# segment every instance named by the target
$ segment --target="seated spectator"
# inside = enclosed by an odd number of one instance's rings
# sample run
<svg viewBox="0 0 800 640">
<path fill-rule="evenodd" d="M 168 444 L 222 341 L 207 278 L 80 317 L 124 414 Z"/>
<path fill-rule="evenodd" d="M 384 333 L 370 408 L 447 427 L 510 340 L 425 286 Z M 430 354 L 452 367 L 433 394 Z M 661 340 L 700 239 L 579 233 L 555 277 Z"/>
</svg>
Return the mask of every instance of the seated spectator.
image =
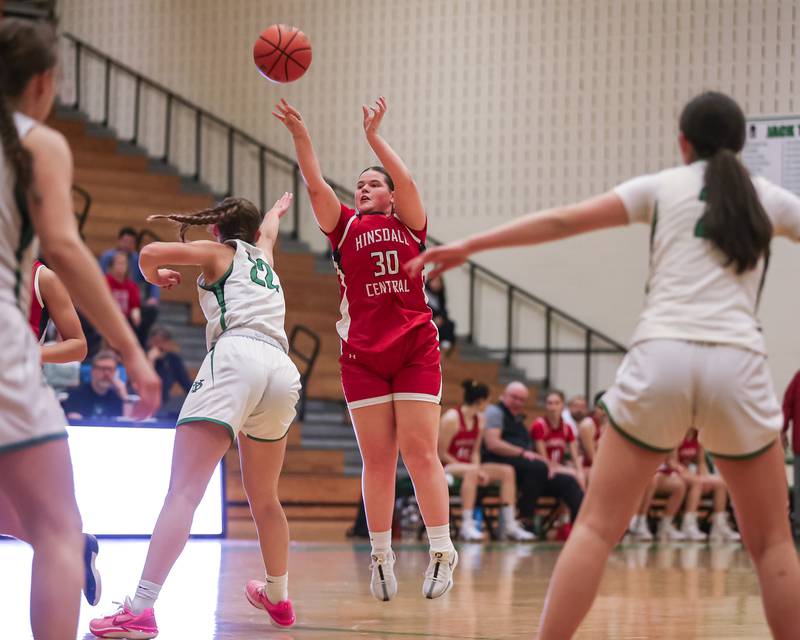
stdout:
<svg viewBox="0 0 800 640">
<path fill-rule="evenodd" d="M 545 414 L 534 421 L 530 428 L 531 437 L 534 442 L 535 449 L 539 454 L 547 459 L 550 470 L 550 475 L 559 474 L 574 476 L 583 489 L 585 487 L 582 466 L 580 462 L 575 434 L 565 423 L 562 417 L 562 412 L 564 408 L 564 395 L 562 391 L 554 390 L 547 393 L 545 405 Z M 567 449 L 569 449 L 570 458 L 569 463 L 565 463 Z"/>
<path fill-rule="evenodd" d="M 593 412 L 585 417 L 580 422 L 578 426 L 579 441 L 581 453 L 584 478 L 587 487 L 590 480 L 591 470 L 597 451 L 600 436 L 608 425 L 608 417 L 600 401 L 605 391 L 600 391 L 595 395 Z"/>
<path fill-rule="evenodd" d="M 704 541 L 708 538 L 699 528 L 697 522 L 697 512 L 702 495 L 713 493 L 713 512 L 711 518 L 711 530 L 708 537 L 712 542 L 737 541 L 741 539 L 739 533 L 732 529 L 729 522 L 727 509 L 728 493 L 726 485 L 722 477 L 709 471 L 704 448 L 699 442 L 697 429 L 691 428 L 677 451 L 678 464 L 676 468 L 688 486 L 681 531 L 691 541 Z"/>
<path fill-rule="evenodd" d="M 562 411 L 562 418 L 567 426 L 571 428 L 577 439 L 578 433 L 578 426 L 581 422 L 588 414 L 588 408 L 587 399 L 582 395 L 575 395 L 569 399 L 566 406 Z"/>
<path fill-rule="evenodd" d="M 119 306 L 123 314 L 135 329 L 141 325 L 141 307 L 139 289 L 129 276 L 128 256 L 121 252 L 117 252 L 113 257 L 106 277 L 113 297 Z"/>
<path fill-rule="evenodd" d="M 141 308 L 141 322 L 136 330 L 140 343 L 144 346 L 151 328 L 158 316 L 158 307 L 160 296 L 159 286 L 148 283 L 145 279 L 139 267 L 139 254 L 136 249 L 138 238 L 137 232 L 132 228 L 126 227 L 119 230 L 117 247 L 109 249 L 102 254 L 99 260 L 104 274 L 109 271 L 114 255 L 118 252 L 124 253 L 128 258 L 128 272 L 131 278 L 140 290 L 140 297 L 144 299 L 144 303 Z"/>
<path fill-rule="evenodd" d="M 464 391 L 463 404 L 444 413 L 441 419 L 438 444 L 439 455 L 447 474 L 461 478 L 460 492 L 462 508 L 462 518 L 460 537 L 465 541 L 480 541 L 484 538 L 473 518 L 478 486 L 486 486 L 494 482 L 500 482 L 501 516 L 500 528 L 502 537 L 518 541 L 531 541 L 536 537 L 523 528 L 516 519 L 516 484 L 514 468 L 508 465 L 495 463 L 481 463 L 480 450 L 484 418 L 483 413 L 486 407 L 489 389 L 486 385 L 473 380 L 465 380 L 462 384 Z"/>
<path fill-rule="evenodd" d="M 575 477 L 563 474 L 550 476 L 548 462 L 544 457 L 533 451 L 530 433 L 525 423 L 524 406 L 528 398 L 528 389 L 520 382 L 511 382 L 506 388 L 498 403 L 487 407 L 485 414 L 485 430 L 483 440 L 482 461 L 508 464 L 514 467 L 519 493 L 518 501 L 520 517 L 532 523 L 539 496 L 543 494 L 556 497 L 567 505 L 573 520 L 577 516 L 583 497 L 583 492 Z"/>
<path fill-rule="evenodd" d="M 428 306 L 432 309 L 433 320 L 439 331 L 440 346 L 443 352 L 449 352 L 455 343 L 455 324 L 450 318 L 447 310 L 445 286 L 441 275 L 425 281 L 425 290 Z"/>
<path fill-rule="evenodd" d="M 673 521 L 681 506 L 689 484 L 684 480 L 678 471 L 677 457 L 674 451 L 669 455 L 658 469 L 642 501 L 638 514 L 633 517 L 629 530 L 637 540 L 652 540 L 652 534 L 649 529 L 646 515 L 649 511 L 653 497 L 656 493 L 668 495 L 667 500 L 657 528 L 657 537 L 660 542 L 681 541 L 686 539 L 685 534 L 675 527 Z"/>
<path fill-rule="evenodd" d="M 69 419 L 112 417 L 127 417 L 128 405 L 128 396 L 126 386 L 119 378 L 117 374 L 118 359 L 114 351 L 104 350 L 94 356 L 91 366 L 91 380 L 71 392 L 63 404 L 64 411 Z"/>
<path fill-rule="evenodd" d="M 179 354 L 177 345 L 173 341 L 171 332 L 166 328 L 155 324 L 151 330 L 149 338 L 147 355 L 162 381 L 162 402 L 159 414 L 163 416 L 177 414 L 185 396 L 191 388 L 193 381 L 189 376 L 183 360 Z M 183 391 L 182 397 L 170 397 L 171 389 L 177 383 Z"/>
</svg>

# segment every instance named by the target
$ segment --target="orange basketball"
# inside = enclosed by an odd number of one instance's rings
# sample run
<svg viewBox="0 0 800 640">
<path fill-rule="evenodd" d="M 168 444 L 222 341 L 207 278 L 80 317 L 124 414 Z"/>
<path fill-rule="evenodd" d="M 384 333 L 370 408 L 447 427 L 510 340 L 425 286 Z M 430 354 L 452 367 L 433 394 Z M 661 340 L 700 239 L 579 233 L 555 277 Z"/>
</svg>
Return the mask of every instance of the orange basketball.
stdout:
<svg viewBox="0 0 800 640">
<path fill-rule="evenodd" d="M 284 25 L 271 25 L 263 31 L 255 43 L 253 50 L 254 61 L 261 74 L 270 80 L 277 83 L 283 83 L 295 81 L 303 75 L 311 64 L 312 56 L 310 41 L 304 33 L 295 27 Z"/>
</svg>

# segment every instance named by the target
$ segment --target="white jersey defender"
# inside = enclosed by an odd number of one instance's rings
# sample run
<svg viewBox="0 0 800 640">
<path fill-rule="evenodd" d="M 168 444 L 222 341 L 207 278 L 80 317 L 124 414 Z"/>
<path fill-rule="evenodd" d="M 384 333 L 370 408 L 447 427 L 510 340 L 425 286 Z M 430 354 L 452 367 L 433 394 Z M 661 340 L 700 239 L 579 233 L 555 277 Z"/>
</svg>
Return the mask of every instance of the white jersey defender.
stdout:
<svg viewBox="0 0 800 640">
<path fill-rule="evenodd" d="M 0 152 L 0 319 L 5 335 L 10 336 L 0 354 L 0 453 L 66 436 L 66 419 L 52 389 L 47 385 L 42 376 L 40 350 L 27 321 L 30 303 L 32 264 L 38 245 L 28 211 L 26 199 L 18 193 L 16 178 L 3 154 Z M 14 120 L 20 139 L 24 139 L 35 125 L 35 121 L 19 113 L 14 113 Z"/>
<path fill-rule="evenodd" d="M 614 427 L 647 448 L 668 452 L 677 447 L 689 426 L 699 428 L 701 441 L 709 452 L 720 457 L 744 457 L 759 453 L 776 439 L 784 422 L 767 366 L 765 345 L 756 313 L 766 265 L 763 258 L 755 269 L 739 274 L 704 236 L 701 220 L 705 210 L 704 189 L 705 160 L 636 178 L 615 188 L 632 221 L 651 224 L 651 260 L 646 302 L 632 340 L 632 347 L 618 371 L 615 383 L 602 398 Z M 773 226 L 774 235 L 800 241 L 800 197 L 761 178 L 753 178 L 755 190 Z"/>
<path fill-rule="evenodd" d="M 299 397 L 300 377 L 296 367 L 288 355 L 289 346 L 284 328 L 285 312 L 285 299 L 278 275 L 269 264 L 262 250 L 238 239 L 227 242 L 235 251 L 231 264 L 223 276 L 214 283 L 206 283 L 202 275 L 197 279 L 200 304 L 207 321 L 206 336 L 209 351 L 186 398 L 177 424 L 201 421 L 212 422 L 225 426 L 233 439 L 241 431 L 252 439 L 266 441 L 279 440 L 285 436 L 295 415 L 295 405 Z"/>
</svg>

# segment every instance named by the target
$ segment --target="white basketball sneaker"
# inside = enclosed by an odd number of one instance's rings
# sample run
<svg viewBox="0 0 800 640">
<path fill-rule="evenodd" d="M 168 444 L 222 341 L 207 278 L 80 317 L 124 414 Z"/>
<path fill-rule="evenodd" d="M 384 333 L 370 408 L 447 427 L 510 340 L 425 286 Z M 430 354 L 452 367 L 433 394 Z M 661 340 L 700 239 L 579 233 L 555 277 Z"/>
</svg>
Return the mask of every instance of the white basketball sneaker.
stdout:
<svg viewBox="0 0 800 640">
<path fill-rule="evenodd" d="M 372 573 L 371 578 L 370 589 L 373 596 L 380 601 L 390 601 L 397 593 L 398 588 L 396 578 L 394 574 L 394 566 L 396 558 L 394 551 L 390 550 L 387 552 L 373 552 L 371 555 L 371 567 Z"/>
<path fill-rule="evenodd" d="M 425 574 L 422 591 L 425 598 L 432 599 L 440 597 L 446 593 L 453 585 L 453 572 L 458 562 L 458 555 L 457 550 L 453 549 L 449 551 L 430 551 L 430 561 Z"/>
</svg>

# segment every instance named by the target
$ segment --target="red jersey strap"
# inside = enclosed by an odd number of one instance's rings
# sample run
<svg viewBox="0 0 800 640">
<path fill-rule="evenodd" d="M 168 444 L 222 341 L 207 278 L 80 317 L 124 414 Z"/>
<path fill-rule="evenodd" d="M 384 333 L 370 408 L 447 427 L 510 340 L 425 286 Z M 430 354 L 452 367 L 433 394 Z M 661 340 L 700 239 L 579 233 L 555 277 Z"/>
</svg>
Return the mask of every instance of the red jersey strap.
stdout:
<svg viewBox="0 0 800 640">
<path fill-rule="evenodd" d="M 478 415 L 473 416 L 473 422 L 472 429 L 468 429 L 462 412 L 460 406 L 455 408 L 459 418 L 460 430 L 465 432 L 467 431 L 471 431 L 477 428 L 478 424 Z"/>
</svg>

